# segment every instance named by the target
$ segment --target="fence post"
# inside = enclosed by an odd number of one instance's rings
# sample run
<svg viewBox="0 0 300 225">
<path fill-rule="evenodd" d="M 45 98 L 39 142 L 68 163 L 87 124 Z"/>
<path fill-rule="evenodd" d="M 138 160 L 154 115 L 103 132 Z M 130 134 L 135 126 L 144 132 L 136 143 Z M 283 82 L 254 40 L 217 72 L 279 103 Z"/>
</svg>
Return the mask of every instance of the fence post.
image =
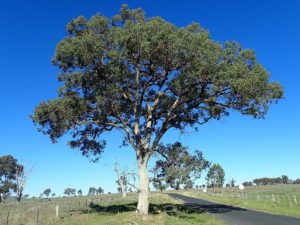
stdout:
<svg viewBox="0 0 300 225">
<path fill-rule="evenodd" d="M 39 207 L 37 211 L 36 224 L 40 223 L 39 222 Z"/>
<path fill-rule="evenodd" d="M 56 205 L 56 217 L 59 217 L 59 205 Z"/>
<path fill-rule="evenodd" d="M 9 211 L 7 214 L 7 223 L 6 224 L 8 225 L 9 223 Z"/>
</svg>

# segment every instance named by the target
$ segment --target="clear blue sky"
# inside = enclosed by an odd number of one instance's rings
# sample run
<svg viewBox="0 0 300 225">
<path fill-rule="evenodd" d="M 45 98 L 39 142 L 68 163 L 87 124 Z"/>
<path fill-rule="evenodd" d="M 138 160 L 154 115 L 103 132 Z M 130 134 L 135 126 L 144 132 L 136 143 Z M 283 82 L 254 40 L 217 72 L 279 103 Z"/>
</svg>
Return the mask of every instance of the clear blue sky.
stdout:
<svg viewBox="0 0 300 225">
<path fill-rule="evenodd" d="M 220 121 L 215 121 L 201 127 L 197 133 L 190 129 L 184 136 L 174 132 L 168 133 L 164 139 L 165 144 L 180 140 L 192 150 L 200 148 L 209 160 L 220 163 L 224 167 L 227 179 L 234 178 L 240 182 L 263 176 L 279 176 L 285 173 L 292 178 L 300 177 L 300 96 L 299 92 L 300 72 L 300 1 L 250 0 L 237 1 L 199 0 L 172 1 L 136 0 L 127 1 L 81 0 L 52 0 L 44 1 L 2 0 L 0 10 L 0 80 L 1 84 L 0 93 L 0 155 L 11 154 L 27 166 L 34 166 L 25 192 L 36 196 L 49 186 L 56 194 L 61 194 L 66 187 L 82 188 L 85 194 L 89 186 L 101 186 L 107 191 L 116 191 L 115 176 L 111 168 L 114 158 L 129 165 L 135 162 L 134 152 L 129 148 L 119 148 L 122 134 L 113 132 L 108 135 L 108 146 L 100 162 L 96 164 L 91 163 L 78 152 L 67 147 L 65 138 L 53 146 L 49 138 L 37 132 L 29 116 L 40 101 L 56 97 L 56 90 L 59 84 L 56 79 L 58 70 L 50 64 L 57 42 L 65 36 L 65 26 L 72 18 L 82 15 L 89 17 L 98 12 L 111 16 L 117 13 L 122 3 L 128 3 L 131 8 L 140 7 L 144 8 L 148 16 L 160 16 L 179 26 L 184 26 L 195 20 L 210 31 L 212 38 L 218 41 L 234 40 L 240 42 L 244 47 L 254 49 L 260 62 L 265 66 L 272 75 L 272 79 L 280 82 L 285 87 L 285 98 L 278 105 L 272 106 L 265 120 L 257 120 L 235 114 Z"/>
</svg>

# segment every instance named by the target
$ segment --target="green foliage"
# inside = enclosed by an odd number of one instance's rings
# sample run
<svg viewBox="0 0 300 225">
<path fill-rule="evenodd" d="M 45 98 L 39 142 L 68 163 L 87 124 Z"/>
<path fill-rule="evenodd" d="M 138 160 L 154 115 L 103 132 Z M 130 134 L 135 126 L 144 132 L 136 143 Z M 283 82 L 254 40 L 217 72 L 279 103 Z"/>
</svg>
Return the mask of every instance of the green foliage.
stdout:
<svg viewBox="0 0 300 225">
<path fill-rule="evenodd" d="M 10 194 L 12 191 L 16 191 L 17 187 L 16 181 L 17 175 L 18 173 L 22 173 L 23 169 L 23 166 L 17 163 L 17 159 L 10 155 L 6 155 L 1 157 L 0 158 L 0 202 L 1 204 L 2 199 L 6 199 Z"/>
<path fill-rule="evenodd" d="M 186 126 L 196 127 L 209 121 L 229 115 L 232 110 L 258 118 L 263 118 L 267 112 L 269 104 L 277 102 L 283 95 L 283 90 L 279 83 L 269 81 L 269 73 L 257 62 L 254 52 L 248 49 L 244 49 L 236 42 L 227 42 L 223 45 L 211 39 L 208 32 L 198 24 L 194 23 L 184 27 L 177 27 L 159 17 L 146 18 L 142 9 L 131 10 L 124 4 L 119 14 L 110 19 L 100 14 L 87 19 L 82 16 L 72 20 L 67 26 L 67 36 L 58 43 L 52 63 L 62 71 L 58 78 L 62 85 L 58 90 L 58 98 L 41 103 L 37 106 L 32 117 L 34 123 L 38 126 L 38 130 L 49 136 L 52 142 L 56 142 L 59 138 L 66 134 L 72 136 L 69 145 L 73 148 L 79 149 L 84 156 L 90 157 L 93 161 L 98 160 L 106 145 L 103 133 L 116 129 L 125 132 L 123 144 L 130 144 L 136 152 L 137 159 L 139 168 L 146 168 L 149 159 L 156 149 L 161 139 L 168 130 L 173 129 L 184 130 Z M 148 207 L 147 198 L 148 187 L 140 187 L 141 194 L 145 200 L 138 204 L 140 214 L 147 214 Z M 146 186 L 149 182 L 142 182 Z"/>
<path fill-rule="evenodd" d="M 235 186 L 236 180 L 234 180 L 233 178 L 229 181 L 230 187 L 234 187 Z"/>
<path fill-rule="evenodd" d="M 298 178 L 292 183 L 296 184 L 300 184 L 300 178 Z"/>
<path fill-rule="evenodd" d="M 104 189 L 100 187 L 97 189 L 97 194 L 103 194 L 104 193 Z"/>
<path fill-rule="evenodd" d="M 223 45 L 211 39 L 209 33 L 198 24 L 194 23 L 184 27 L 177 27 L 159 17 L 146 18 L 142 9 L 129 10 L 127 6 L 123 5 L 120 13 L 111 19 L 99 14 L 87 19 L 82 16 L 72 20 L 67 26 L 67 36 L 58 43 L 53 62 L 62 72 L 57 79 L 63 84 L 58 91 L 58 98 L 41 103 L 36 109 L 32 118 L 35 124 L 39 125 L 38 129 L 48 135 L 53 142 L 68 132 L 72 135 L 71 147 L 80 149 L 83 155 L 98 157 L 102 152 L 105 146 L 105 140 L 101 140 L 102 134 L 113 129 L 119 129 L 125 132 L 125 143 L 129 142 L 138 153 L 138 158 L 142 158 L 154 151 L 165 132 L 172 128 L 183 130 L 187 125 L 191 126 L 205 123 L 213 119 L 219 119 L 223 116 L 228 116 L 231 110 L 235 110 L 245 115 L 250 115 L 256 118 L 262 118 L 267 113 L 269 104 L 274 103 L 283 96 L 282 88 L 278 83 L 269 81 L 269 74 L 262 65 L 257 62 L 253 50 L 243 48 L 236 42 L 227 42 Z"/>
<path fill-rule="evenodd" d="M 250 182 L 245 182 L 241 183 L 244 184 L 242 185 L 246 187 L 249 186 L 253 186 L 253 182 L 249 181 Z"/>
<path fill-rule="evenodd" d="M 223 187 L 225 179 L 225 173 L 223 169 L 220 164 L 213 164 L 210 168 L 207 174 L 206 181 L 207 179 L 207 186 L 210 187 L 219 187 L 219 188 Z"/>
<path fill-rule="evenodd" d="M 197 150 L 194 155 L 189 153 L 187 147 L 183 146 L 180 142 L 173 143 L 175 144 L 165 146 L 163 145 L 159 145 L 156 151 L 162 159 L 157 160 L 153 171 L 155 174 L 153 181 L 154 184 L 159 187 L 163 187 L 162 182 L 163 181 L 168 185 L 177 190 L 180 188 L 180 185 L 185 185 L 185 188 L 191 188 L 193 185 L 193 181 L 200 178 L 201 172 L 209 166 L 209 162 L 204 158 L 202 152 Z"/>
<path fill-rule="evenodd" d="M 90 187 L 88 193 L 88 195 L 95 195 L 97 191 L 98 190 L 94 187 Z"/>
<path fill-rule="evenodd" d="M 287 184 L 289 180 L 288 176 L 286 175 L 282 175 L 281 179 L 282 177 L 282 182 L 283 184 Z"/>
<path fill-rule="evenodd" d="M 253 182 L 254 183 L 257 185 L 265 185 L 282 184 L 287 184 L 289 180 L 288 176 L 284 175 L 280 176 L 282 177 L 271 178 L 267 177 L 259 178 L 254 179 Z"/>
<path fill-rule="evenodd" d="M 47 197 L 49 197 L 50 193 L 51 193 L 51 189 L 49 188 L 48 188 L 44 190 L 43 194 Z"/>
<path fill-rule="evenodd" d="M 72 188 L 67 188 L 64 190 L 64 194 L 68 196 L 73 195 L 75 195 L 76 191 L 76 189 Z"/>
</svg>

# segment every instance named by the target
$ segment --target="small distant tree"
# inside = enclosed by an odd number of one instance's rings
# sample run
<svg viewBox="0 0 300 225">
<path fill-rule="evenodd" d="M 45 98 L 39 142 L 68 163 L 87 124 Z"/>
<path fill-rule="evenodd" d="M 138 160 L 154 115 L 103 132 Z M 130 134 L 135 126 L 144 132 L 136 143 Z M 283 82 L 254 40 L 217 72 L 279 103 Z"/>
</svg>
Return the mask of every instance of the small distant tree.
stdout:
<svg viewBox="0 0 300 225">
<path fill-rule="evenodd" d="M 157 160 L 154 167 L 152 171 L 155 175 L 153 181 L 160 185 L 159 183 L 164 182 L 171 187 L 176 190 L 180 190 L 180 185 L 182 185 L 186 188 L 190 188 L 193 186 L 193 182 L 201 176 L 202 171 L 209 167 L 209 163 L 203 156 L 202 152 L 196 150 L 194 154 L 190 154 L 187 147 L 183 146 L 180 142 L 175 142 L 177 143 L 166 145 L 159 145 L 156 151 L 160 159 Z"/>
<path fill-rule="evenodd" d="M 76 189 L 72 188 L 67 188 L 64 190 L 64 194 L 68 196 L 73 195 L 75 195 L 76 191 Z"/>
<path fill-rule="evenodd" d="M 187 180 L 187 181 L 184 186 L 184 188 L 185 190 L 192 189 L 194 184 L 195 183 L 191 180 Z"/>
<path fill-rule="evenodd" d="M 230 186 L 230 187 L 234 187 L 236 182 L 236 180 L 232 178 L 229 182 Z"/>
<path fill-rule="evenodd" d="M 51 197 L 55 197 L 56 195 L 57 194 L 53 193 L 52 192 Z"/>
<path fill-rule="evenodd" d="M 114 170 L 117 176 L 117 178 L 116 182 L 118 185 L 118 191 L 122 194 L 122 198 L 126 198 L 128 189 L 129 189 L 130 186 L 133 189 L 138 190 L 137 186 L 136 185 L 136 174 L 133 168 L 130 172 L 127 166 L 123 167 L 117 162 L 115 162 L 113 166 L 113 170 Z"/>
<path fill-rule="evenodd" d="M 300 178 L 297 179 L 292 183 L 296 184 L 300 184 Z"/>
<path fill-rule="evenodd" d="M 245 182 L 241 183 L 244 184 L 242 185 L 246 187 L 247 186 L 253 186 L 253 182 L 249 181 L 250 182 Z"/>
<path fill-rule="evenodd" d="M 122 169 L 118 163 L 115 163 L 114 166 L 114 171 L 115 171 L 117 175 L 117 179 L 116 182 L 118 185 L 118 191 L 122 194 L 122 198 L 126 198 L 127 194 L 127 187 L 128 183 L 127 174 L 128 176 L 127 168 Z"/>
<path fill-rule="evenodd" d="M 78 196 L 82 196 L 82 190 L 80 189 L 78 191 L 77 190 Z"/>
<path fill-rule="evenodd" d="M 282 175 L 281 178 L 282 178 L 282 182 L 283 184 L 287 184 L 289 181 L 289 179 L 287 175 Z"/>
<path fill-rule="evenodd" d="M 16 196 L 17 201 L 20 202 L 22 198 L 24 189 L 25 189 L 30 172 L 31 174 L 32 169 L 26 170 L 24 166 L 20 165 L 18 165 L 16 169 L 16 176 L 15 183 L 16 181 L 16 186 L 15 190 Z"/>
<path fill-rule="evenodd" d="M 95 195 L 97 193 L 97 189 L 94 187 L 90 187 L 88 193 L 88 195 Z"/>
<path fill-rule="evenodd" d="M 44 190 L 43 195 L 44 195 L 48 198 L 51 192 L 51 190 L 52 189 L 48 188 Z"/>
<path fill-rule="evenodd" d="M 225 173 L 223 169 L 220 164 L 213 164 L 211 168 L 209 170 L 206 178 L 208 187 L 213 187 L 213 188 L 217 187 L 221 188 L 223 186 L 225 179 Z"/>
<path fill-rule="evenodd" d="M 104 192 L 104 188 L 103 190 L 100 186 L 97 190 L 97 194 L 103 194 Z"/>
</svg>

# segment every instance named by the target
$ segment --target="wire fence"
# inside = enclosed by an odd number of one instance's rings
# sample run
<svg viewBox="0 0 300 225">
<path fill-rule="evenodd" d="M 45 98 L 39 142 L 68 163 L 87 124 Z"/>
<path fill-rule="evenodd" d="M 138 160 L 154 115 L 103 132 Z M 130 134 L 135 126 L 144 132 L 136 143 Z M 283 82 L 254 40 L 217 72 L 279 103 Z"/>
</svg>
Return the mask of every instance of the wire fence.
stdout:
<svg viewBox="0 0 300 225">
<path fill-rule="evenodd" d="M 113 196 L 109 196 L 88 198 L 81 197 L 76 198 L 74 197 L 66 198 L 44 199 L 27 200 L 23 202 L 19 203 L 13 202 L 8 202 L 0 205 L 0 225 L 36 225 L 55 224 L 57 221 L 73 215 L 84 213 L 89 214 L 92 210 L 91 206 L 96 205 L 103 205 L 110 204 L 114 201 L 119 201 L 121 197 L 117 195 Z"/>
<path fill-rule="evenodd" d="M 210 195 L 214 197 L 223 198 L 230 198 L 242 200 L 249 200 L 263 202 L 270 202 L 284 204 L 288 206 L 293 207 L 299 206 L 300 202 L 300 194 L 278 194 L 280 193 L 274 194 L 265 194 L 257 192 L 258 193 L 248 192 L 233 192 L 229 193 L 207 193 L 207 195 Z"/>
<path fill-rule="evenodd" d="M 279 186 L 253 187 L 248 188 L 242 191 L 237 188 L 233 188 L 211 189 L 209 189 L 205 194 L 202 189 L 190 190 L 197 195 L 203 196 L 205 199 L 205 195 L 209 199 L 214 200 L 218 200 L 222 199 L 226 202 L 227 201 L 238 202 L 244 205 L 245 204 L 253 203 L 254 204 L 264 204 L 272 206 L 281 207 L 292 208 L 296 210 L 299 209 L 300 211 L 300 186 L 292 185 L 287 185 L 283 186 L 281 185 L 277 185 Z"/>
</svg>

